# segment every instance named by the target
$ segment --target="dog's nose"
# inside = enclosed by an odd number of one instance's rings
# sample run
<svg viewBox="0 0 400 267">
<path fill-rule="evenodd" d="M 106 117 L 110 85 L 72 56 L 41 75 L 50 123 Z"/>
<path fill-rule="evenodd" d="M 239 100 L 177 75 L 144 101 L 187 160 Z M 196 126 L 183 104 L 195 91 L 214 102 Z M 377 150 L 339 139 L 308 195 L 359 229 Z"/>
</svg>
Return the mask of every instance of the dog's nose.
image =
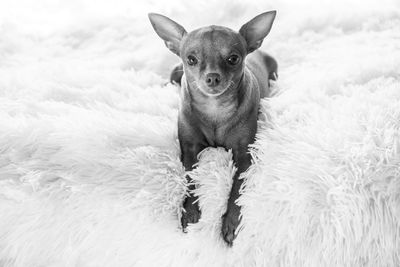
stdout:
<svg viewBox="0 0 400 267">
<path fill-rule="evenodd" d="M 214 87 L 218 85 L 220 83 L 221 79 L 220 75 L 217 73 L 208 73 L 206 76 L 206 84 L 210 87 Z"/>
</svg>

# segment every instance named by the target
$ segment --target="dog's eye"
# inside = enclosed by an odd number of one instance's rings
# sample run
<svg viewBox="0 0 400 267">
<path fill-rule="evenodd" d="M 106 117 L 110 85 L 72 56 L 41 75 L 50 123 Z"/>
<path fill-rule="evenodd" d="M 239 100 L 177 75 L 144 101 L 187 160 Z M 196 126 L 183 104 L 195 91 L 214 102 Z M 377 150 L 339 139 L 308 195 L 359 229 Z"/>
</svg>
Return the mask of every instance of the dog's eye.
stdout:
<svg viewBox="0 0 400 267">
<path fill-rule="evenodd" d="M 237 55 L 231 55 L 227 60 L 229 64 L 234 65 L 238 64 L 240 60 L 240 57 Z"/>
<path fill-rule="evenodd" d="M 196 57 L 189 55 L 187 59 L 187 63 L 192 66 L 196 64 L 197 64 L 198 60 L 197 61 Z"/>
</svg>

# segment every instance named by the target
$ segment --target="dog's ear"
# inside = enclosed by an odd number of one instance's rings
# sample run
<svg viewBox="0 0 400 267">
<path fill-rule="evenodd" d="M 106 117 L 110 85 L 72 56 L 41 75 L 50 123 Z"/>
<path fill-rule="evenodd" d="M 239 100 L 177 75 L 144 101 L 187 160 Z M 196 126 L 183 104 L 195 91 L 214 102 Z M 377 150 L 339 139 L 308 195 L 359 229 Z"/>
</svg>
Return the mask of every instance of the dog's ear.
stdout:
<svg viewBox="0 0 400 267">
<path fill-rule="evenodd" d="M 167 47 L 171 51 L 179 56 L 180 51 L 180 43 L 183 37 L 186 33 L 185 29 L 180 25 L 167 17 L 162 15 L 153 13 L 149 13 L 148 16 L 153 27 L 157 34 L 164 40 Z"/>
<path fill-rule="evenodd" d="M 242 26 L 239 31 L 240 35 L 242 35 L 246 41 L 247 45 L 247 52 L 250 53 L 259 48 L 262 44 L 263 40 L 269 33 L 276 15 L 276 11 L 271 11 L 260 14 Z"/>
</svg>

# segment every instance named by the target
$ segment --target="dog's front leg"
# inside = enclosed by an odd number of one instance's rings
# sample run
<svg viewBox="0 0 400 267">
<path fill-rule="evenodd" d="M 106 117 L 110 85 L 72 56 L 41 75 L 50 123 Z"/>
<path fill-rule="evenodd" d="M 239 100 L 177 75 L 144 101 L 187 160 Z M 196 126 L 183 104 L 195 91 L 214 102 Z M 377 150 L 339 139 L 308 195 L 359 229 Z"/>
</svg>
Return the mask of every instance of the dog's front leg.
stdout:
<svg viewBox="0 0 400 267">
<path fill-rule="evenodd" d="M 240 221 L 240 206 L 236 205 L 236 201 L 240 195 L 239 191 L 243 182 L 243 179 L 239 179 L 241 173 L 247 170 L 251 164 L 251 156 L 248 152 L 248 144 L 245 144 L 233 149 L 233 158 L 236 164 L 238 169 L 234 176 L 230 195 L 228 200 L 227 209 L 226 213 L 222 216 L 222 236 L 223 238 L 229 246 L 232 246 L 233 242 L 237 235 L 236 231 L 239 225 Z"/>
<path fill-rule="evenodd" d="M 195 189 L 195 185 L 191 184 L 192 180 L 188 174 L 186 178 L 189 184 L 188 188 L 189 194 L 185 199 L 183 203 L 183 209 L 181 220 L 181 224 L 184 231 L 189 223 L 196 223 L 199 221 L 201 213 L 197 202 L 198 198 L 192 194 L 194 189 Z M 197 156 L 200 151 L 204 149 L 204 146 L 194 143 L 186 142 L 180 139 L 181 151 L 181 160 L 185 168 L 185 171 L 190 171 L 193 169 L 193 165 L 197 162 Z"/>
</svg>

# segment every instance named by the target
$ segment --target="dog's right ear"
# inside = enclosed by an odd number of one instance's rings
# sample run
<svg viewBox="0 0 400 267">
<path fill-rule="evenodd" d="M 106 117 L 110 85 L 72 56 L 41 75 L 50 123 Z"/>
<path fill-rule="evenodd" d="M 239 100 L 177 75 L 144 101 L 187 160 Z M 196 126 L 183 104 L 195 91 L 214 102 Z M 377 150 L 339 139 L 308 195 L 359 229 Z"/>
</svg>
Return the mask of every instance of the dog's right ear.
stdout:
<svg viewBox="0 0 400 267">
<path fill-rule="evenodd" d="M 164 40 L 167 47 L 171 51 L 179 56 L 180 52 L 180 43 L 182 39 L 186 33 L 185 29 L 180 25 L 167 17 L 162 15 L 153 13 L 149 13 L 148 16 L 153 27 L 157 34 Z"/>
</svg>

